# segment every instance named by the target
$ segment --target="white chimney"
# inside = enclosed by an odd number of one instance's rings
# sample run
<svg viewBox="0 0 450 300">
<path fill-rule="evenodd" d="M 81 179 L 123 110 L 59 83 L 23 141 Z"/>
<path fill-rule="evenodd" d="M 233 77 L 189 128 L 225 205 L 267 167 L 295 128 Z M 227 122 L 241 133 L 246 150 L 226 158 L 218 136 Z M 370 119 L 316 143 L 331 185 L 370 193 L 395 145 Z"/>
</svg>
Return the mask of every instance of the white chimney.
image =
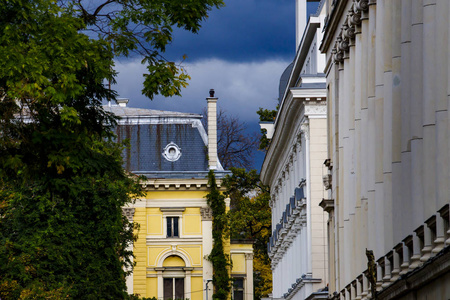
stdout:
<svg viewBox="0 0 450 300">
<path fill-rule="evenodd" d="M 126 107 L 128 102 L 129 102 L 129 99 L 125 98 L 118 98 L 116 101 L 119 106 L 122 107 Z"/>
<path fill-rule="evenodd" d="M 208 141 L 208 149 L 209 169 L 214 170 L 218 169 L 218 163 L 217 140 L 217 102 L 218 98 L 214 97 L 214 91 L 212 88 L 209 93 L 210 93 L 210 97 L 206 98 L 207 102 L 207 107 Z"/>
</svg>

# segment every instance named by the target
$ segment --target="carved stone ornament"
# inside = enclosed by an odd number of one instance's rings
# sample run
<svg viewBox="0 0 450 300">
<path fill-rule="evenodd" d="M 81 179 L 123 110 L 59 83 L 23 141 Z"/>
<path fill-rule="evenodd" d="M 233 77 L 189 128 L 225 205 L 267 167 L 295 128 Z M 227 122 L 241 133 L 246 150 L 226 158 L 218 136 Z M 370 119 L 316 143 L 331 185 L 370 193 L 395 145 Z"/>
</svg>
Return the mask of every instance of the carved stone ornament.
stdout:
<svg viewBox="0 0 450 300">
<path fill-rule="evenodd" d="M 245 253 L 245 259 L 248 260 L 253 260 L 253 253 Z"/>
<path fill-rule="evenodd" d="M 309 123 L 302 123 L 300 127 L 301 127 L 301 130 L 303 134 L 304 135 L 306 140 L 309 140 Z"/>
<path fill-rule="evenodd" d="M 353 26 L 360 25 L 361 21 L 361 11 L 355 9 L 356 4 L 354 3 L 351 10 L 349 10 L 348 19 L 348 24 L 349 26 Z"/>
<path fill-rule="evenodd" d="M 200 208 L 201 215 L 202 217 L 202 221 L 211 221 L 212 219 L 212 209 L 208 207 L 204 208 Z"/>
<path fill-rule="evenodd" d="M 337 50 L 337 48 L 333 48 L 332 52 L 335 64 L 336 63 L 338 63 L 343 62 L 344 58 L 344 54 L 341 50 Z"/>
<path fill-rule="evenodd" d="M 354 6 L 357 11 L 359 11 L 359 12 L 368 10 L 369 6 L 369 0 L 356 0 L 355 6 Z"/>
<path fill-rule="evenodd" d="M 349 50 L 349 47 L 350 45 L 348 37 L 342 36 L 338 36 L 337 39 L 338 45 L 338 49 L 345 52 Z"/>
<path fill-rule="evenodd" d="M 349 40 L 354 38 L 355 36 L 355 30 L 354 26 L 350 26 L 346 23 L 344 23 L 343 28 L 343 35 L 345 40 L 349 41 Z"/>
<path fill-rule="evenodd" d="M 328 190 L 332 188 L 332 178 L 331 174 L 328 174 L 323 176 L 323 184 L 326 190 Z"/>
<path fill-rule="evenodd" d="M 122 210 L 123 215 L 127 218 L 129 222 L 133 222 L 133 220 L 135 212 L 135 208 L 123 207 Z"/>
</svg>

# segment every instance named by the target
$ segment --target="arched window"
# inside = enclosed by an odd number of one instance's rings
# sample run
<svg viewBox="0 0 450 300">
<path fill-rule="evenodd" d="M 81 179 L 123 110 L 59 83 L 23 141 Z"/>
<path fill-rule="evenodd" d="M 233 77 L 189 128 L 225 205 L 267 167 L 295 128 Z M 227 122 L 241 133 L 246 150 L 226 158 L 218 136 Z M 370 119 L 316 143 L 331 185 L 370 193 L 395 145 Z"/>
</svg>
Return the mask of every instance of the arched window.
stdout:
<svg viewBox="0 0 450 300">
<path fill-rule="evenodd" d="M 163 296 L 164 300 L 169 299 L 185 299 L 185 277 L 186 275 L 184 270 L 185 266 L 184 260 L 178 256 L 174 255 L 171 255 L 164 260 L 163 265 L 164 269 L 163 274 Z"/>
</svg>

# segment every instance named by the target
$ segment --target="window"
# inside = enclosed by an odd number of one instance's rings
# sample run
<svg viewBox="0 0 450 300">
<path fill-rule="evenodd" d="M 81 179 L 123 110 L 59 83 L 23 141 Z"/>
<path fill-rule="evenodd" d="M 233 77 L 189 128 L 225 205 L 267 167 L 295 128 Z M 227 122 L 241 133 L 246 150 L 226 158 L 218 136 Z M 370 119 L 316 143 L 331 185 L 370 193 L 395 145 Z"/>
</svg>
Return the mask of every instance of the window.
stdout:
<svg viewBox="0 0 450 300">
<path fill-rule="evenodd" d="M 235 278 L 233 284 L 233 300 L 244 300 L 244 279 L 242 278 Z"/>
<path fill-rule="evenodd" d="M 164 283 L 163 281 L 164 287 L 164 300 L 173 299 L 184 299 L 184 278 L 164 278 Z"/>
<path fill-rule="evenodd" d="M 179 237 L 179 217 L 167 217 L 167 237 Z"/>
<path fill-rule="evenodd" d="M 178 160 L 181 156 L 181 150 L 178 145 L 174 144 L 176 143 L 171 142 L 165 147 L 162 154 L 165 159 L 171 162 L 174 162 Z"/>
</svg>

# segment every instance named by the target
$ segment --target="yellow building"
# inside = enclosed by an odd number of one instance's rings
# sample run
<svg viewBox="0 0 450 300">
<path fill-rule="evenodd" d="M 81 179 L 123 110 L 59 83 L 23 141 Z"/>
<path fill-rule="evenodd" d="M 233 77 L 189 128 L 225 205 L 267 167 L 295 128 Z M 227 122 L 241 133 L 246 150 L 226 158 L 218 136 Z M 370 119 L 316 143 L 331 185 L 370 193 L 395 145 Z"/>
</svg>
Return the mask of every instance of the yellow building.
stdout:
<svg viewBox="0 0 450 300">
<path fill-rule="evenodd" d="M 196 114 L 140 109 L 127 107 L 128 100 L 119 100 L 117 106 L 107 106 L 108 110 L 121 117 L 116 132 L 119 140 L 129 139 L 130 147 L 124 151 L 124 166 L 130 173 L 146 176 L 143 186 L 146 192 L 145 196 L 129 207 L 123 209 L 129 219 L 140 224 L 137 242 L 133 244 L 136 264 L 132 275 L 127 278 L 128 292 L 147 297 L 155 297 L 159 299 L 212 299 L 213 289 L 212 277 L 213 273 L 212 263 L 206 258 L 213 247 L 212 232 L 212 212 L 207 203 L 205 196 L 209 192 L 207 174 L 210 169 L 214 170 L 219 185 L 223 177 L 230 172 L 224 171 L 217 158 L 216 107 L 216 99 L 212 91 L 208 100 L 208 135 L 201 123 L 202 116 Z M 234 279 L 233 299 L 253 299 L 253 249 L 251 244 L 228 242 L 226 250 L 232 261 L 231 275 Z M 229 208 L 229 198 L 225 203 Z"/>
</svg>

